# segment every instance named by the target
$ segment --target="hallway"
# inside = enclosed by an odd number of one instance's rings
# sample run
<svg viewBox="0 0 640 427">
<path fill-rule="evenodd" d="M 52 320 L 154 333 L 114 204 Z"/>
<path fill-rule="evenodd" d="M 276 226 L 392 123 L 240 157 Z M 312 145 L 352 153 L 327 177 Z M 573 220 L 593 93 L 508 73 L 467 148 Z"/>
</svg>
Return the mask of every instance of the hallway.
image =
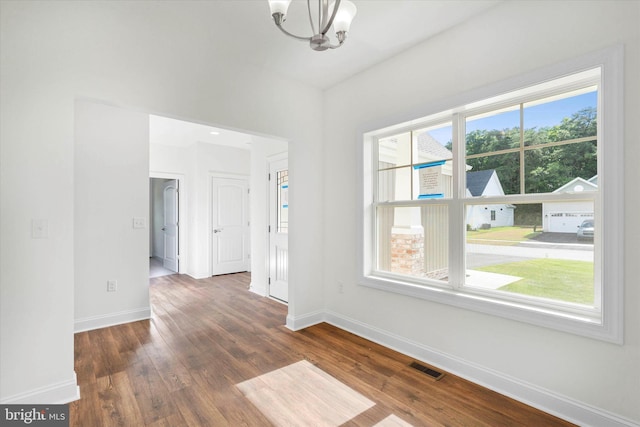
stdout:
<svg viewBox="0 0 640 427">
<path fill-rule="evenodd" d="M 163 264 L 162 259 L 155 257 L 150 257 L 149 260 L 150 265 L 149 266 L 149 278 L 155 278 L 174 274 L 178 273 L 164 267 Z"/>
</svg>

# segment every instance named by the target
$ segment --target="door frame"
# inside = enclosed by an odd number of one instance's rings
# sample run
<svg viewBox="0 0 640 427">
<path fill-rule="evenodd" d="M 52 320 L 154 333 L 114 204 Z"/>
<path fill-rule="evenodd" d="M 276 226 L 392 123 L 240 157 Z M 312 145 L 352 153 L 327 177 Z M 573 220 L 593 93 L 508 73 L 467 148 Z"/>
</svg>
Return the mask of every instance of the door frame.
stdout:
<svg viewBox="0 0 640 427">
<path fill-rule="evenodd" d="M 186 241 L 185 237 L 187 232 L 188 223 L 186 220 L 187 216 L 186 193 L 185 177 L 183 174 L 167 172 L 153 171 L 149 171 L 149 178 L 169 179 L 178 181 L 178 258 L 178 274 L 185 274 L 188 257 Z"/>
<path fill-rule="evenodd" d="M 208 255 L 208 275 L 210 278 L 213 274 L 213 219 L 213 178 L 234 179 L 242 180 L 246 181 L 249 193 L 244 195 L 246 204 L 246 215 L 247 221 L 250 221 L 251 215 L 250 190 L 251 192 L 251 174 L 240 174 L 225 172 L 217 172 L 213 171 L 208 174 L 208 193 L 207 197 L 208 215 L 207 221 L 209 254 Z M 249 223 L 247 226 L 247 244 L 249 252 L 247 262 L 247 271 L 251 273 L 251 227 Z"/>
<path fill-rule="evenodd" d="M 287 284 L 288 289 L 287 294 L 287 302 L 271 296 L 271 286 L 269 282 L 271 277 L 272 255 L 272 244 L 270 228 L 272 226 L 277 226 L 277 224 L 272 224 L 272 218 L 274 218 L 275 213 L 273 210 L 275 206 L 275 202 L 272 199 L 272 188 L 275 181 L 267 179 L 266 186 L 267 201 L 266 205 L 267 224 L 270 226 L 266 232 L 266 257 L 265 261 L 266 265 L 267 280 L 266 291 L 266 296 L 275 301 L 288 305 L 291 299 L 290 292 L 290 286 Z M 268 174 L 270 174 L 274 163 L 286 160 L 288 165 L 289 152 L 287 151 L 266 157 L 267 165 L 266 169 Z M 289 239 L 289 235 L 287 232 L 287 242 Z"/>
</svg>

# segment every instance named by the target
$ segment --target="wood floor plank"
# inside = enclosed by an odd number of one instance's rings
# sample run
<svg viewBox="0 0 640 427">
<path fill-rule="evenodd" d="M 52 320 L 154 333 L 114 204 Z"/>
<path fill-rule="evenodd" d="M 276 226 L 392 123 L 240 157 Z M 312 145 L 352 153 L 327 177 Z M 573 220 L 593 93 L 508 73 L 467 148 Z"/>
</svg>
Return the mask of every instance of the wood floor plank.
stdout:
<svg viewBox="0 0 640 427">
<path fill-rule="evenodd" d="M 158 372 L 150 361 L 142 361 L 142 360 L 131 367 L 133 368 L 128 370 L 131 380 L 132 387 L 137 404 L 144 419 L 144 424 L 148 425 L 163 419 L 165 419 L 177 412 L 173 401 L 166 386 Z"/>
<path fill-rule="evenodd" d="M 437 381 L 408 366 L 414 359 L 327 324 L 319 324 L 294 333 L 284 326 L 288 309 L 285 305 L 249 292 L 250 274 L 242 273 L 197 280 L 180 274 L 151 279 L 150 296 L 153 309 L 153 319 L 75 334 L 75 366 L 82 398 L 70 405 L 70 425 L 75 426 L 271 426 L 271 422 L 243 393 L 238 384 L 305 360 L 375 404 L 343 424 L 350 427 L 405 423 L 415 426 L 504 426 L 523 425 L 570 426 L 566 422 L 447 373 L 443 380 Z M 288 417 L 296 416 L 286 402 L 279 399 L 278 394 L 266 396 Z M 313 396 L 316 390 L 308 385 L 301 394 Z M 310 411 L 321 414 L 311 401 Z M 295 384 L 295 375 L 288 375 L 290 384 Z M 304 398 L 293 393 L 291 399 Z"/>
<path fill-rule="evenodd" d="M 81 386 L 81 399 L 73 402 L 69 406 L 69 412 L 70 418 L 69 420 L 70 426 L 103 426 L 102 415 L 102 400 L 96 397 L 98 396 L 97 385 L 94 378 L 93 382 L 83 381 L 82 377 L 78 376 L 78 381 Z"/>
<path fill-rule="evenodd" d="M 99 425 L 108 426 L 138 425 L 141 426 L 145 424 L 137 400 L 126 372 L 121 371 L 116 373 L 97 378 L 97 394 L 101 404 L 102 412 L 102 423 Z"/>
</svg>

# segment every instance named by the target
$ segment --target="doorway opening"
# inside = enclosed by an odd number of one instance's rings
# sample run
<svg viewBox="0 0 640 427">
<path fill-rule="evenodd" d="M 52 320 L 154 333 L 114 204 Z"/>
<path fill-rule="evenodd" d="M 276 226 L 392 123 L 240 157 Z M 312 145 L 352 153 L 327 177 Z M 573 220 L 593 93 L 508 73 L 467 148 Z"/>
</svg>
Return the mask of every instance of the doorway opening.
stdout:
<svg viewBox="0 0 640 427">
<path fill-rule="evenodd" d="M 179 180 L 174 178 L 157 178 L 151 177 L 149 183 L 150 217 L 149 226 L 149 244 L 150 252 L 149 256 L 150 264 L 149 272 L 150 278 L 175 274 L 180 271 L 180 220 L 179 197 Z"/>
<path fill-rule="evenodd" d="M 274 156 L 286 156 L 288 149 L 288 141 L 269 136 L 264 136 L 207 124 L 149 114 L 149 163 L 150 177 L 157 178 L 174 179 L 179 176 L 180 193 L 179 198 L 179 273 L 189 275 L 197 280 L 234 271 L 251 271 L 250 291 L 263 296 L 269 296 L 269 184 L 268 179 L 270 162 Z M 228 271 L 233 263 L 235 268 Z"/>
</svg>

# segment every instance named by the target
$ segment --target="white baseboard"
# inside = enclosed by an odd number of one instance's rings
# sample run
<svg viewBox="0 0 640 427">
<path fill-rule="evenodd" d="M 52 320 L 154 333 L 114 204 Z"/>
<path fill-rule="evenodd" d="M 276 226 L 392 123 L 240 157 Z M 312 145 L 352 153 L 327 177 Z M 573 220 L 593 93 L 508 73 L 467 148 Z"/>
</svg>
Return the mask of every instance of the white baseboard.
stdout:
<svg viewBox="0 0 640 427">
<path fill-rule="evenodd" d="M 258 295 L 265 297 L 268 295 L 266 287 L 258 285 L 253 281 L 252 281 L 249 286 L 249 291 Z"/>
<path fill-rule="evenodd" d="M 140 320 L 151 319 L 151 308 L 149 307 L 142 308 L 103 315 L 77 319 L 75 320 L 74 329 L 75 333 L 108 327 Z"/>
<path fill-rule="evenodd" d="M 314 312 L 301 316 L 297 316 L 287 315 L 286 322 L 286 327 L 291 330 L 294 331 L 300 330 L 323 322 L 325 321 L 325 313 L 323 310 Z"/>
<path fill-rule="evenodd" d="M 422 344 L 410 341 L 405 338 L 330 311 L 317 312 L 294 319 L 287 318 L 287 327 L 295 331 L 323 321 L 394 350 L 429 364 L 521 402 L 568 421 L 584 427 L 636 427 L 640 426 L 633 421 L 601 409 L 585 404 L 534 385 L 439 351 Z"/>
<path fill-rule="evenodd" d="M 30 404 L 34 405 L 49 404 L 65 404 L 80 399 L 80 390 L 77 384 L 77 378 L 74 371 L 71 379 L 35 389 L 0 400 L 0 404 Z"/>
</svg>

